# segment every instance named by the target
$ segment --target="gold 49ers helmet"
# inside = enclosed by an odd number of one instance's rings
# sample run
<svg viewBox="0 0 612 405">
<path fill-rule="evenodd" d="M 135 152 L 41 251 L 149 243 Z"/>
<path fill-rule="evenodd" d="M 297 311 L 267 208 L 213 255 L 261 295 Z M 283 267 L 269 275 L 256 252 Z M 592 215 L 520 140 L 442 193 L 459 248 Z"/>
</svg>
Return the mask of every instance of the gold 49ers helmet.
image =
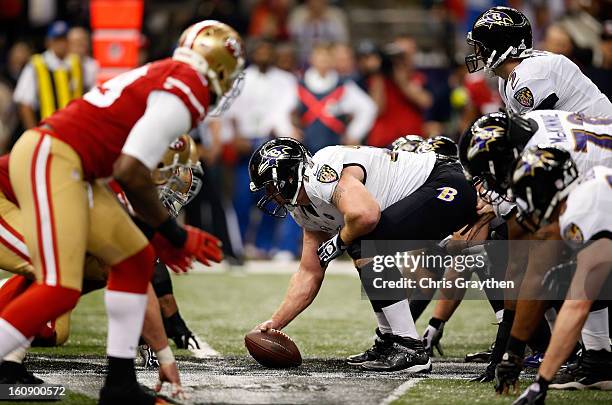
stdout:
<svg viewBox="0 0 612 405">
<path fill-rule="evenodd" d="M 178 46 L 173 54 L 173 58 L 188 64 L 206 77 L 214 93 L 214 100 L 212 100 L 209 115 L 218 115 L 229 108 L 232 102 L 240 93 L 243 81 L 243 70 L 245 62 L 243 42 L 238 33 L 228 25 L 214 20 L 205 20 L 192 25 L 183 32 L 179 40 Z"/>
<path fill-rule="evenodd" d="M 181 208 L 192 200 L 202 187 L 201 177 L 203 173 L 198 157 L 198 153 L 196 145 L 193 139 L 188 135 L 180 135 L 168 148 L 158 166 L 152 173 L 152 178 L 158 189 L 160 199 L 172 216 L 177 216 Z"/>
</svg>

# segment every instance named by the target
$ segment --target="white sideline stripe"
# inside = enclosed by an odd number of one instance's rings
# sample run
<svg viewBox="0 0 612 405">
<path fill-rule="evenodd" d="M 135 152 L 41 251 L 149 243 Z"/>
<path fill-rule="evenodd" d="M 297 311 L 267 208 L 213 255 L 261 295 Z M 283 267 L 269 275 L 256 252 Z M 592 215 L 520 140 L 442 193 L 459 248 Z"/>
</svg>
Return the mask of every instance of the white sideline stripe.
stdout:
<svg viewBox="0 0 612 405">
<path fill-rule="evenodd" d="M 42 238 L 43 252 L 45 263 L 46 276 L 45 283 L 50 286 L 55 286 L 57 283 L 57 270 L 55 266 L 55 253 L 53 247 L 53 238 L 50 209 L 48 202 L 48 192 L 46 180 L 46 168 L 51 146 L 51 136 L 45 135 L 41 143 L 40 148 L 36 157 L 35 169 L 36 185 L 36 196 L 39 206 L 39 218 L 41 225 L 41 233 L 43 234 L 38 236 Z"/>
<path fill-rule="evenodd" d="M 171 76 L 168 76 L 164 84 L 164 88 L 169 89 L 173 87 L 177 88 L 185 94 L 188 98 L 193 107 L 197 110 L 200 116 L 204 115 L 206 109 L 202 105 L 197 99 L 190 88 L 183 82 Z"/>
<path fill-rule="evenodd" d="M 380 405 L 389 405 L 394 401 L 398 399 L 403 395 L 410 389 L 414 387 L 421 379 L 415 378 L 411 378 L 413 379 L 408 380 L 403 383 L 398 387 L 388 396 L 381 401 Z"/>
<path fill-rule="evenodd" d="M 10 231 L 1 224 L 0 225 L 0 237 L 25 256 L 29 258 L 29 253 L 27 247 L 24 242 L 20 240 Z"/>
</svg>

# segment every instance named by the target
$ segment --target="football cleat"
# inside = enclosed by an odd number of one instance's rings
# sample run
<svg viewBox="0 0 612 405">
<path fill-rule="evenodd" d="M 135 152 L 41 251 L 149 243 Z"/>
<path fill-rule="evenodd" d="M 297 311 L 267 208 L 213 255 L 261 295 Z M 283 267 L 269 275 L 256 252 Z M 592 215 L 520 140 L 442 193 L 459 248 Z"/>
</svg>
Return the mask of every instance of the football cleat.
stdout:
<svg viewBox="0 0 612 405">
<path fill-rule="evenodd" d="M 27 370 L 23 364 L 11 361 L 3 361 L 0 365 L 0 384 L 42 384 L 45 382 L 43 380 L 35 376 Z"/>
<path fill-rule="evenodd" d="M 388 372 L 393 371 L 405 371 L 413 373 L 426 373 L 430 372 L 432 368 L 431 361 L 423 345 L 422 341 L 407 337 L 403 337 L 392 335 L 392 346 L 386 350 L 382 356 L 377 360 L 364 362 L 361 366 L 362 369 L 370 371 Z"/>
<path fill-rule="evenodd" d="M 582 390 L 587 389 L 612 390 L 612 354 L 605 350 L 594 351 L 593 349 L 585 351 L 581 362 L 576 367 L 568 367 L 565 372 L 558 373 L 553 381 L 550 385 L 550 389 L 571 390 Z"/>
<path fill-rule="evenodd" d="M 155 393 L 149 389 L 140 385 L 136 382 L 132 382 L 122 386 L 110 386 L 106 385 L 101 388 L 98 404 L 101 405 L 112 405 L 119 404 L 142 405 L 167 404 L 168 402 L 161 398 L 157 397 Z"/>
<path fill-rule="evenodd" d="M 220 353 L 215 350 L 206 342 L 202 340 L 196 335 L 189 331 L 187 333 L 180 335 L 171 337 L 175 343 L 177 348 L 182 349 L 186 349 L 190 351 L 196 358 L 202 358 L 219 357 Z"/>
<path fill-rule="evenodd" d="M 347 364 L 355 366 L 359 366 L 365 362 L 378 360 L 381 356 L 385 354 L 388 349 L 393 345 L 392 334 L 386 333 L 381 333 L 379 329 L 375 328 L 376 336 L 373 346 L 366 350 L 365 352 L 347 357 L 346 362 Z"/>
<path fill-rule="evenodd" d="M 490 362 L 487 366 L 484 372 L 483 372 L 479 375 L 469 380 L 471 382 L 478 382 L 483 383 L 490 382 L 494 380 L 495 380 L 495 371 L 497 364 Z"/>
<path fill-rule="evenodd" d="M 544 353 L 540 352 L 534 352 L 532 355 L 528 356 L 523 359 L 523 367 L 526 368 L 538 369 L 543 360 L 544 356 Z"/>
<path fill-rule="evenodd" d="M 155 353 L 148 345 L 144 344 L 139 346 L 138 351 L 143 360 L 143 364 L 142 364 L 145 369 L 159 369 L 159 362 Z"/>
<path fill-rule="evenodd" d="M 464 361 L 467 363 L 471 362 L 478 363 L 486 363 L 490 362 L 490 361 L 494 346 L 494 342 L 489 348 L 489 349 L 482 351 L 473 353 L 469 353 L 465 355 Z"/>
</svg>

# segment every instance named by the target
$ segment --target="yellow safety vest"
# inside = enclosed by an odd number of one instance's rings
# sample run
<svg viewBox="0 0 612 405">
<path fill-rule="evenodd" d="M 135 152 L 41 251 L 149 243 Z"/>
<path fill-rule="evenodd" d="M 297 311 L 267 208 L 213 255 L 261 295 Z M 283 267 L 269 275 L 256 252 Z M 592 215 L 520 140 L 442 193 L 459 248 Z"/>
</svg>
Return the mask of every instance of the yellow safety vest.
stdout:
<svg viewBox="0 0 612 405">
<path fill-rule="evenodd" d="M 73 99 L 81 97 L 83 93 L 83 83 L 81 62 L 79 56 L 74 54 L 69 55 L 69 59 L 70 71 L 63 68 L 59 68 L 53 71 L 50 70 L 41 54 L 36 54 L 32 56 L 31 62 L 35 70 L 37 79 L 38 95 L 40 109 L 39 110 L 40 119 L 46 118 L 54 113 L 55 111 L 64 107 Z"/>
</svg>

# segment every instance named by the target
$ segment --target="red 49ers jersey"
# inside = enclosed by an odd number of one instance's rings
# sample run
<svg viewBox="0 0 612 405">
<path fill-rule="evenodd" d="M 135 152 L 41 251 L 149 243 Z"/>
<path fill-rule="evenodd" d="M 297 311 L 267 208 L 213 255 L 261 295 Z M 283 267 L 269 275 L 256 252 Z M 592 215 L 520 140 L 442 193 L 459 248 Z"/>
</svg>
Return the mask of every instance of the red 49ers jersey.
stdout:
<svg viewBox="0 0 612 405">
<path fill-rule="evenodd" d="M 43 121 L 54 129 L 52 135 L 70 145 L 80 156 L 85 176 L 87 180 L 111 176 L 114 162 L 118 157 L 132 128 L 145 112 L 148 97 L 152 91 L 161 90 L 169 92 L 179 97 L 191 113 L 191 124 L 193 128 L 205 117 L 209 102 L 209 92 L 206 79 L 187 64 L 168 58 L 145 65 L 122 74 L 98 86 Z"/>
</svg>

